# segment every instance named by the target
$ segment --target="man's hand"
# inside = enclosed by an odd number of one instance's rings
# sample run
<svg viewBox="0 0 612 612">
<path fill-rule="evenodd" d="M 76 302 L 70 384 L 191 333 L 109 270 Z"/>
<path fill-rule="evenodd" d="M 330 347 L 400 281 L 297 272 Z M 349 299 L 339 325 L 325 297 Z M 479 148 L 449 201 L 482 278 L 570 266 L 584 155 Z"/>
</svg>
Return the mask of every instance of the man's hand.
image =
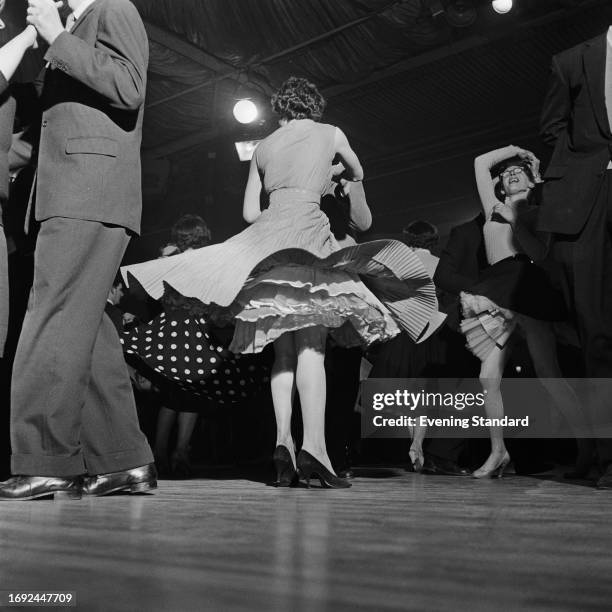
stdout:
<svg viewBox="0 0 612 612">
<path fill-rule="evenodd" d="M 517 213 L 514 206 L 510 206 L 499 203 L 493 207 L 491 216 L 492 220 L 504 223 L 504 222 L 509 224 L 513 226 L 516 222 L 517 218 Z"/>
<path fill-rule="evenodd" d="M 27 22 L 35 27 L 42 38 L 51 46 L 57 37 L 64 31 L 64 27 L 62 23 L 58 11 L 58 7 L 63 3 L 54 2 L 54 0 L 28 0 L 27 18 Z"/>
</svg>

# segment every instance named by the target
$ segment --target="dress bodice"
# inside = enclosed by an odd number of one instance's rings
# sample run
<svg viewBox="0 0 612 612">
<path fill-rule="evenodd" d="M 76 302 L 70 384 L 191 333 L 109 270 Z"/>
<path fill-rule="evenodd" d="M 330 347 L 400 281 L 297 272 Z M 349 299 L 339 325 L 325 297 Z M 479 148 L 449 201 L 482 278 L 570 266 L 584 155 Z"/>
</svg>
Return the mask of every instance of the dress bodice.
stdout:
<svg viewBox="0 0 612 612">
<path fill-rule="evenodd" d="M 294 189 L 323 194 L 329 182 L 331 167 L 335 153 L 335 126 L 322 124 L 306 119 L 291 121 L 278 129 L 259 144 L 255 152 L 255 160 L 261 177 L 264 190 L 268 194 L 281 189 Z"/>
</svg>

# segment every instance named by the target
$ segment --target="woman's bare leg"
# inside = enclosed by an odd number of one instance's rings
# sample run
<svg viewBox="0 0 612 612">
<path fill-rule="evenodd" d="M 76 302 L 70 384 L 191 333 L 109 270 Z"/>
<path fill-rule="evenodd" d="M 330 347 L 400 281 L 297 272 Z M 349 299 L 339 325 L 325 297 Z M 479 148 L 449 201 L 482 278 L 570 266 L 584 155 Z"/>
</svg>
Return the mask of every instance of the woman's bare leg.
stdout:
<svg viewBox="0 0 612 612">
<path fill-rule="evenodd" d="M 504 345 L 503 349 L 496 346 L 493 350 L 481 364 L 480 379 L 485 396 L 485 410 L 487 418 L 502 418 L 504 414 L 503 401 L 501 391 L 501 382 L 508 355 L 508 346 Z M 491 445 L 491 452 L 485 463 L 475 472 L 488 472 L 498 467 L 506 452 L 503 434 L 503 427 L 493 425 L 490 429 Z"/>
<path fill-rule="evenodd" d="M 276 444 L 285 446 L 289 451 L 295 466 L 295 448 L 291 432 L 291 423 L 294 391 L 295 387 L 295 375 L 297 364 L 294 336 L 294 332 L 286 332 L 274 342 L 275 357 L 271 375 L 271 390 L 276 420 L 277 432 Z"/>
<path fill-rule="evenodd" d="M 304 434 L 302 448 L 319 460 L 329 471 L 335 474 L 326 450 L 325 435 L 326 376 L 324 365 L 327 329 L 321 326 L 316 326 L 300 330 L 295 332 L 295 341 L 297 356 L 296 382 L 301 404 Z"/>
</svg>

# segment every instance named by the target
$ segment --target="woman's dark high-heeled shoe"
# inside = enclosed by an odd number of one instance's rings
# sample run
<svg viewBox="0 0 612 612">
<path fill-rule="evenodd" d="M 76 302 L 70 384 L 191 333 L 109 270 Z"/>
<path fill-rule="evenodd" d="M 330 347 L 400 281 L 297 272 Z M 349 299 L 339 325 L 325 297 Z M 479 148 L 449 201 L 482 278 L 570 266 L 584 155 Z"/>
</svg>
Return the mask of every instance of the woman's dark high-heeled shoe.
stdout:
<svg viewBox="0 0 612 612">
<path fill-rule="evenodd" d="M 273 459 L 277 475 L 275 486 L 280 487 L 288 487 L 297 485 L 298 481 L 298 475 L 293 463 L 291 455 L 288 449 L 282 445 L 276 447 L 273 455 Z"/>
<path fill-rule="evenodd" d="M 314 477 L 318 478 L 322 487 L 333 488 L 348 488 L 352 486 L 350 482 L 333 474 L 313 456 L 305 450 L 301 450 L 298 455 L 297 462 L 298 473 L 300 478 L 306 481 L 306 486 L 310 489 L 310 479 Z"/>
</svg>

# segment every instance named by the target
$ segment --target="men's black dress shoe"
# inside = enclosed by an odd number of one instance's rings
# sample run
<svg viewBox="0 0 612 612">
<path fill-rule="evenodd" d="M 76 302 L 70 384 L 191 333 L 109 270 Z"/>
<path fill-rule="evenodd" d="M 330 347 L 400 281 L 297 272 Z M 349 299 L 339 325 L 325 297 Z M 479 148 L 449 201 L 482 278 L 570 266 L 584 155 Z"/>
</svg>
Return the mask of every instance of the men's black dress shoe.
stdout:
<svg viewBox="0 0 612 612">
<path fill-rule="evenodd" d="M 82 495 L 82 477 L 66 478 L 61 477 L 33 476 L 15 476 L 4 482 L 0 483 L 0 500 L 5 501 L 12 500 L 16 501 L 33 499 L 51 496 L 55 499 L 80 499 Z"/>
<path fill-rule="evenodd" d="M 116 492 L 123 491 L 131 493 L 142 493 L 157 488 L 157 474 L 155 466 L 153 463 L 128 470 L 85 477 L 83 488 L 83 492 L 89 495 L 101 496 Z"/>
<path fill-rule="evenodd" d="M 458 464 L 453 461 L 434 458 L 430 456 L 426 456 L 421 473 L 431 475 L 469 476 L 471 473 L 468 469 L 460 467 Z"/>
<path fill-rule="evenodd" d="M 609 466 L 606 471 L 603 475 L 597 482 L 596 487 L 603 490 L 612 490 L 612 466 Z"/>
</svg>

